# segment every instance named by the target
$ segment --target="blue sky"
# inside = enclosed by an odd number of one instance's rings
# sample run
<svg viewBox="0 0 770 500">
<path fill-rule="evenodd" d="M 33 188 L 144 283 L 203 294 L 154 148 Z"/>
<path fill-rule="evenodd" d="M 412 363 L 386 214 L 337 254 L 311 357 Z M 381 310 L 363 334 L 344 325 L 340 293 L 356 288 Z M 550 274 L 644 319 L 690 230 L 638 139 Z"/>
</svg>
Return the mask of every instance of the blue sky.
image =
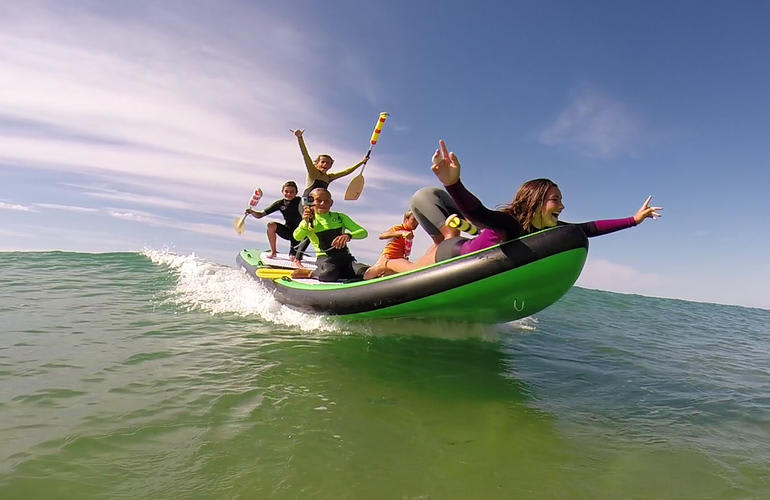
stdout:
<svg viewBox="0 0 770 500">
<path fill-rule="evenodd" d="M 490 207 L 509 201 L 523 180 L 549 176 L 561 186 L 566 207 L 561 219 L 576 222 L 633 215 L 648 194 L 664 209 L 662 218 L 622 232 L 592 239 L 588 262 L 578 285 L 623 292 L 770 308 L 768 196 L 770 159 L 770 4 L 763 2 L 548 2 L 294 1 L 37 2 L 3 2 L 0 15 L 0 250 L 132 251 L 161 248 L 231 264 L 239 248 L 265 246 L 264 221 L 249 220 L 245 236 L 237 236 L 231 226 L 258 185 L 265 191 L 263 205 L 279 197 L 280 185 L 289 178 L 304 183 L 304 170 L 291 128 L 304 128 L 311 155 L 329 151 L 341 168 L 362 158 L 379 111 L 392 113 L 365 171 L 366 188 L 358 202 L 343 201 L 347 178 L 331 184 L 337 209 L 348 213 L 373 235 L 351 247 L 360 260 L 374 260 L 382 246 L 375 234 L 398 222 L 410 195 L 421 186 L 438 184 L 428 167 L 439 137 L 444 139 L 462 161 L 464 183 Z M 427 237 L 418 231 L 416 253 L 428 247 Z"/>
</svg>

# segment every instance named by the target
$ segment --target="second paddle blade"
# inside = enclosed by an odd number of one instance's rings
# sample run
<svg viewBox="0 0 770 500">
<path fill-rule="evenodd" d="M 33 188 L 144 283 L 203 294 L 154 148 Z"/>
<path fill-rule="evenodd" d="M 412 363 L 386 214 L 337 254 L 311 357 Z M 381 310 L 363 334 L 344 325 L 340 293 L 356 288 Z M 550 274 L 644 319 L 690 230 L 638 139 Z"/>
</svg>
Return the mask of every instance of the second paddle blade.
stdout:
<svg viewBox="0 0 770 500">
<path fill-rule="evenodd" d="M 357 200 L 359 197 L 364 187 L 364 178 L 362 174 L 360 174 L 353 178 L 350 183 L 345 193 L 344 200 Z"/>
<path fill-rule="evenodd" d="M 234 220 L 233 225 L 235 230 L 239 235 L 244 233 L 245 229 L 245 222 L 247 215 L 243 215 L 243 216 L 238 218 Z"/>
</svg>

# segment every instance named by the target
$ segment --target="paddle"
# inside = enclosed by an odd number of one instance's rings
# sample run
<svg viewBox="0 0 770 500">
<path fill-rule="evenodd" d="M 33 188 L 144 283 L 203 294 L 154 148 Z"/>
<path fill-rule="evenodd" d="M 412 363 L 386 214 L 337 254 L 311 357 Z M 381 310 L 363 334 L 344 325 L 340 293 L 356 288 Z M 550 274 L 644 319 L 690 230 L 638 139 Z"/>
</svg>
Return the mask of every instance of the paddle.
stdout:
<svg viewBox="0 0 770 500">
<path fill-rule="evenodd" d="M 244 212 L 244 215 L 234 220 L 233 225 L 236 232 L 240 235 L 244 233 L 245 229 L 245 221 L 249 214 Z M 258 203 L 262 196 L 262 190 L 259 188 L 257 188 L 251 198 L 249 202 L 249 206 L 247 210 L 250 208 L 253 209 Z"/>
<path fill-rule="evenodd" d="M 279 279 L 285 277 L 290 277 L 294 269 L 264 268 L 256 269 L 256 276 L 260 278 L 269 279 Z"/>
<path fill-rule="evenodd" d="M 364 185 L 364 181 L 363 172 L 367 162 L 371 154 L 373 146 L 376 144 L 386 119 L 390 114 L 386 112 L 379 113 L 380 114 L 374 130 L 370 139 L 370 147 L 365 157 L 364 163 L 359 174 L 351 180 L 344 197 L 345 200 L 357 200 L 362 192 Z"/>
</svg>

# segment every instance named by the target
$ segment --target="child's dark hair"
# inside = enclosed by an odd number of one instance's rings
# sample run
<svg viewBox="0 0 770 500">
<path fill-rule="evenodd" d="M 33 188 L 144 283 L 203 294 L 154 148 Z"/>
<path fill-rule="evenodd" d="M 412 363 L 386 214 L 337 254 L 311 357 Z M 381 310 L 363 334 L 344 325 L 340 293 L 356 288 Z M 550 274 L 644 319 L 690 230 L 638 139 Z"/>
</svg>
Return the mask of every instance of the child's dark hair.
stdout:
<svg viewBox="0 0 770 500">
<path fill-rule="evenodd" d="M 296 183 L 292 180 L 285 182 L 282 186 L 281 190 L 285 189 L 287 187 L 292 187 L 296 190 L 294 191 L 298 191 L 298 188 Z"/>
</svg>

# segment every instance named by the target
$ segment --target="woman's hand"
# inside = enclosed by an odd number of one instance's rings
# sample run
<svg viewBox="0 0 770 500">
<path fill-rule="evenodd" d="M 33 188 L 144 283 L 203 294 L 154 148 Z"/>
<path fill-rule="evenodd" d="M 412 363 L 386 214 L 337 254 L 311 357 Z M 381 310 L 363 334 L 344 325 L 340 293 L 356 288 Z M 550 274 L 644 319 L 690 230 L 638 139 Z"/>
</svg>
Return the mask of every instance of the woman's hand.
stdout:
<svg viewBox="0 0 770 500">
<path fill-rule="evenodd" d="M 660 215 L 657 211 L 662 209 L 662 207 L 650 206 L 651 196 L 648 197 L 638 211 L 634 216 L 634 219 L 637 225 L 640 224 L 647 218 L 657 219 Z"/>
<path fill-rule="evenodd" d="M 460 179 L 460 164 L 455 154 L 448 152 L 444 141 L 440 139 L 439 143 L 440 149 L 437 149 L 432 160 L 432 170 L 437 177 L 444 186 L 449 186 L 457 183 Z"/>
<path fill-rule="evenodd" d="M 336 249 L 343 249 L 346 245 L 352 238 L 349 234 L 343 234 L 336 237 L 332 242 L 332 247 Z"/>
</svg>

